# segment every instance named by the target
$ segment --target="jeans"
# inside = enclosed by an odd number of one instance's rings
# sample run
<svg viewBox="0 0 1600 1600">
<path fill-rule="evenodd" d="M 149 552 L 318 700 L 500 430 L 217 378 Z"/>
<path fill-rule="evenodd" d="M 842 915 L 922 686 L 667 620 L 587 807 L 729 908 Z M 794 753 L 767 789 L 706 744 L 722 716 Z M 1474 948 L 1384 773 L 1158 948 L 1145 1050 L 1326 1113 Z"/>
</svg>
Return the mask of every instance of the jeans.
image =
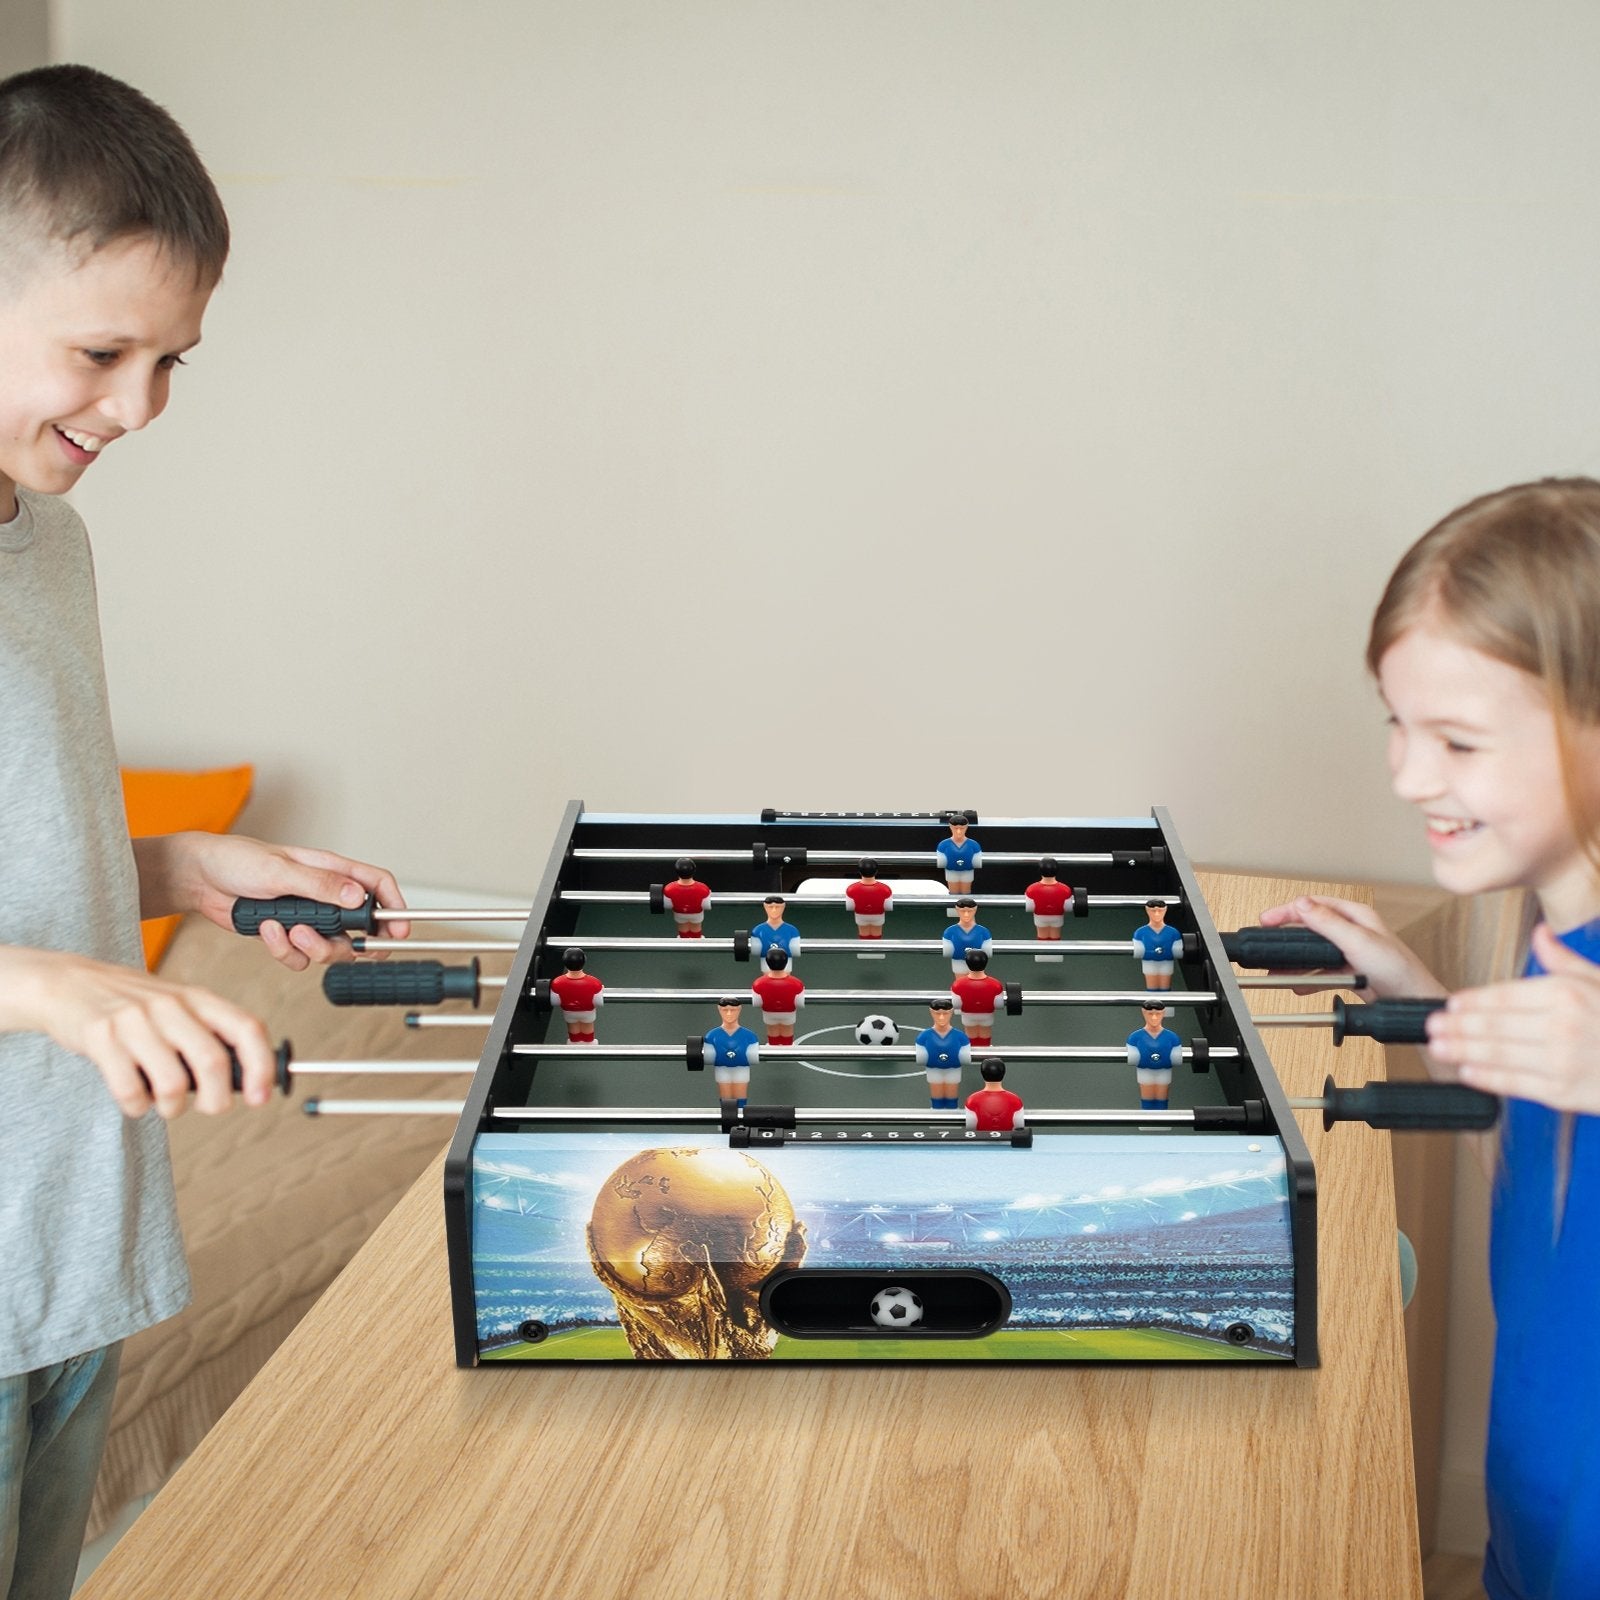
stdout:
<svg viewBox="0 0 1600 1600">
<path fill-rule="evenodd" d="M 0 1378 L 0 1596 L 6 1600 L 66 1600 L 71 1594 L 111 1411 L 121 1348 L 117 1343 L 29 1373 Z"/>
</svg>

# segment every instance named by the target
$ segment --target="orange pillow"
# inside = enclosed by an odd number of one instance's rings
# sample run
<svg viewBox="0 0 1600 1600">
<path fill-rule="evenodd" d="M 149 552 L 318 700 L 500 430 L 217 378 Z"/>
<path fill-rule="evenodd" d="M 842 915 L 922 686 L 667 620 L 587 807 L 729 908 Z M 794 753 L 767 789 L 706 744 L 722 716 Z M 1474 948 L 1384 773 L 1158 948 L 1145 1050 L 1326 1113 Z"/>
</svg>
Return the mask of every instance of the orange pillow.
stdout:
<svg viewBox="0 0 1600 1600">
<path fill-rule="evenodd" d="M 250 796 L 253 779 L 252 765 L 210 771 L 186 772 L 123 769 L 122 776 L 130 836 L 138 838 L 192 830 L 220 833 L 230 830 Z M 143 921 L 142 931 L 147 967 L 153 971 L 182 918 L 177 915 Z"/>
</svg>

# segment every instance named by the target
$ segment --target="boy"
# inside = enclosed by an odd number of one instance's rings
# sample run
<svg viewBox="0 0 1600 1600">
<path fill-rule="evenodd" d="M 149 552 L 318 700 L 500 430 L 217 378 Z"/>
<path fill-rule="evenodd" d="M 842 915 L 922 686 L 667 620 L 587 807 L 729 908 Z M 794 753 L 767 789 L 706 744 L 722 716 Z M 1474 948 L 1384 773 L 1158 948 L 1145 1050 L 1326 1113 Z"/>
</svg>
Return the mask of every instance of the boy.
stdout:
<svg viewBox="0 0 1600 1600">
<path fill-rule="evenodd" d="M 266 1103 L 273 1067 L 265 1026 L 222 998 L 145 975 L 140 958 L 139 918 L 195 910 L 226 927 L 233 898 L 292 894 L 354 906 L 369 888 L 388 906 L 404 905 L 389 873 L 327 852 L 272 847 L 245 838 L 187 834 L 129 842 L 110 728 L 89 549 L 82 523 L 61 499 L 106 449 L 165 409 L 173 370 L 199 341 L 203 314 L 228 252 L 228 225 L 219 199 L 189 141 L 168 114 L 125 85 L 84 67 L 54 67 L 0 81 L 0 890 L 0 1593 L 69 1594 L 110 1409 L 121 1339 L 179 1311 L 189 1298 L 163 1123 L 186 1108 L 222 1112 L 232 1103 L 228 1046 L 238 1052 L 247 1104 Z M 348 942 L 270 923 L 261 933 L 269 952 L 293 969 L 350 956 Z"/>
</svg>

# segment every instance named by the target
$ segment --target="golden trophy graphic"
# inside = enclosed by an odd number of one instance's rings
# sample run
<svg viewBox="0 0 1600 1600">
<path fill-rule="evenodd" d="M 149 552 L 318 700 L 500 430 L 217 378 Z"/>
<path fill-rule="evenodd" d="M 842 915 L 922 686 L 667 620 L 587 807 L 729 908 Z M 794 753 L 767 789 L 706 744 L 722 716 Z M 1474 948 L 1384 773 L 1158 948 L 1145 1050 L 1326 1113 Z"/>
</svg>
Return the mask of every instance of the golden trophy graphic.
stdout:
<svg viewBox="0 0 1600 1600">
<path fill-rule="evenodd" d="M 759 1286 L 775 1269 L 798 1265 L 806 1253 L 806 1232 L 779 1180 L 758 1159 L 728 1148 L 656 1148 L 639 1152 L 614 1171 L 599 1188 L 585 1236 L 593 1269 L 612 1294 L 635 1359 L 669 1360 L 766 1359 L 778 1336 L 759 1314 Z"/>
</svg>

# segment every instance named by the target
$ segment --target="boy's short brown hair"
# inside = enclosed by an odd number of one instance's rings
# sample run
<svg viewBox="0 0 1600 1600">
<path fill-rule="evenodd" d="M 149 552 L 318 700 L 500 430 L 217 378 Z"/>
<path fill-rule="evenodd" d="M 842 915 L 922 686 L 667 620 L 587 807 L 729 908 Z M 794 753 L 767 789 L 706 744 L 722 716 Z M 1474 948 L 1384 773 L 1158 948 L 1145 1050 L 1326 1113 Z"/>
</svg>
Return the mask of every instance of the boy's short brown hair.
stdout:
<svg viewBox="0 0 1600 1600">
<path fill-rule="evenodd" d="M 186 134 L 168 112 L 131 87 L 90 67 L 64 64 L 30 71 L 0 81 L 0 279 L 21 277 L 34 253 L 50 244 L 81 248 L 85 256 L 121 238 L 147 238 L 176 260 L 191 262 L 198 282 L 219 279 L 229 250 L 229 226 L 219 195 Z"/>
</svg>

